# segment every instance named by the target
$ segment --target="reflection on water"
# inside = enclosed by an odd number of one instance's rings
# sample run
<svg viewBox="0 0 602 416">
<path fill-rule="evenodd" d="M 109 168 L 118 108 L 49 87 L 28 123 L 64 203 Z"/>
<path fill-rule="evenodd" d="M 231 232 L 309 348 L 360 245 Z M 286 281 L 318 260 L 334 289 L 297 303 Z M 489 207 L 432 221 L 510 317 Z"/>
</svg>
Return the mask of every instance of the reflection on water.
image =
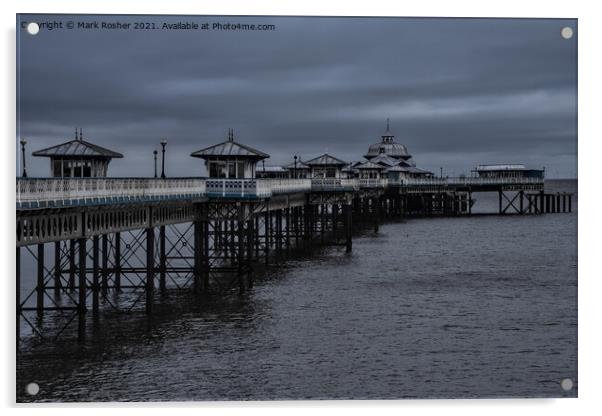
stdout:
<svg viewBox="0 0 602 416">
<path fill-rule="evenodd" d="M 570 392 L 561 391 L 560 380 L 570 378 L 577 383 L 577 262 L 576 241 L 577 211 L 568 214 L 534 216 L 421 219 L 383 225 L 378 234 L 367 233 L 354 239 L 353 253 L 347 256 L 342 248 L 329 248 L 306 258 L 294 258 L 283 267 L 270 271 L 245 295 L 195 299 L 190 293 L 174 292 L 158 304 L 151 318 L 141 313 L 126 314 L 104 313 L 97 325 L 89 325 L 87 341 L 81 346 L 69 339 L 24 350 L 18 360 L 18 400 L 31 401 L 23 389 L 32 380 L 40 385 L 39 401 L 138 400 L 309 399 L 333 398 L 546 397 L 576 396 L 576 387 Z M 577 186 L 573 181 L 556 186 Z"/>
</svg>

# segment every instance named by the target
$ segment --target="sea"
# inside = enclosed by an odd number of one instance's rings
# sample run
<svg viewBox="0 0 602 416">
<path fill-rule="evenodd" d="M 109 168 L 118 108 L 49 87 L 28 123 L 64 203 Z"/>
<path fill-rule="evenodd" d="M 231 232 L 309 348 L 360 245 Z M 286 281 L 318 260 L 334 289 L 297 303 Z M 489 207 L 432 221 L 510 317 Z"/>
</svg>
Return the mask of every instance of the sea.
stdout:
<svg viewBox="0 0 602 416">
<path fill-rule="evenodd" d="M 383 223 L 377 233 L 367 229 L 354 236 L 352 254 L 339 247 L 328 247 L 292 257 L 258 276 L 251 291 L 198 299 L 188 291 L 174 291 L 158 301 L 157 310 L 148 317 L 143 310 L 130 313 L 103 313 L 96 324 L 90 324 L 86 340 L 79 344 L 68 330 L 60 339 L 39 344 L 23 342 L 16 358 L 16 393 L 18 402 L 277 400 L 492 398 L 533 398 L 576 397 L 578 393 L 577 346 L 577 180 L 547 180 L 546 192 L 573 192 L 573 213 L 536 215 L 408 219 Z M 476 194 L 475 212 L 497 211 L 497 195 Z M 31 382 L 40 386 L 36 396 L 26 393 Z"/>
</svg>

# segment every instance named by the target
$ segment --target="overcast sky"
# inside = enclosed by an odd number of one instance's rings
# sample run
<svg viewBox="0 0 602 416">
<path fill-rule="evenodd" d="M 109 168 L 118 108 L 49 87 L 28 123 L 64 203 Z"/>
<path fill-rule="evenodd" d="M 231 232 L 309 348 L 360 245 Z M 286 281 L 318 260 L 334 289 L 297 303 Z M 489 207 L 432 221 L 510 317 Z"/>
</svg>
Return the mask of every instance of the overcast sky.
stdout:
<svg viewBox="0 0 602 416">
<path fill-rule="evenodd" d="M 397 141 L 406 145 L 419 167 L 450 175 L 467 173 L 478 163 L 524 163 L 537 169 L 545 165 L 548 177 L 576 177 L 576 144 L 577 20 L 533 20 L 475 19 L 247 17 L 35 16 L 24 15 L 22 21 L 93 22 L 173 22 L 275 24 L 275 31 L 181 30 L 42 30 L 35 37 L 18 28 L 18 135 L 28 139 L 28 171 L 31 176 L 48 176 L 48 159 L 31 157 L 30 152 L 72 139 L 74 127 L 82 127 L 85 139 L 125 155 L 110 163 L 109 176 L 150 176 L 153 172 L 152 152 L 163 136 L 168 139 L 166 164 L 167 176 L 197 176 L 205 173 L 200 160 L 189 157 L 191 152 L 226 139 L 228 127 L 234 128 L 236 140 L 272 155 L 265 165 L 291 163 L 294 153 L 305 160 L 326 152 L 348 161 L 360 160 L 370 144 L 380 140 L 388 116 Z M 568 40 L 559 34 L 564 26 L 572 27 L 576 36 Z"/>
</svg>

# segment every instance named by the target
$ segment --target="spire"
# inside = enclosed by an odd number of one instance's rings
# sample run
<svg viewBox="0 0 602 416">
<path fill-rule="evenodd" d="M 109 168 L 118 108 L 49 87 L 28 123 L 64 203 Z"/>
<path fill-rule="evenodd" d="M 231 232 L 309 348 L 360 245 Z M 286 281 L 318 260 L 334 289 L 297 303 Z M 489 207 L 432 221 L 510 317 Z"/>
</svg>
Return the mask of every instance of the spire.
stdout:
<svg viewBox="0 0 602 416">
<path fill-rule="evenodd" d="M 234 139 L 233 128 L 229 128 L 228 135 L 228 141 L 232 142 Z"/>
<path fill-rule="evenodd" d="M 384 134 L 382 136 L 383 142 L 389 142 L 393 141 L 393 139 L 394 135 L 391 133 L 390 128 L 390 121 L 388 117 L 386 120 L 386 130 Z"/>
<path fill-rule="evenodd" d="M 78 138 L 77 126 L 76 128 L 75 126 L 75 140 L 79 139 Z"/>
<path fill-rule="evenodd" d="M 82 129 L 80 126 L 79 137 L 79 138 L 80 143 L 83 139 Z"/>
</svg>

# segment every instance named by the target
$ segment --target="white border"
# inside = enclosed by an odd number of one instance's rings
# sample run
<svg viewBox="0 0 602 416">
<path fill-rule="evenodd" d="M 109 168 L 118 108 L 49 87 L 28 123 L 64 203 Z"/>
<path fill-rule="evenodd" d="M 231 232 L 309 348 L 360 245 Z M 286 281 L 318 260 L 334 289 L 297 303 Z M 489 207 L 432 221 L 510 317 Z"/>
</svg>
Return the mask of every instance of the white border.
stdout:
<svg viewBox="0 0 602 416">
<path fill-rule="evenodd" d="M 579 62 L 579 287 L 579 399 L 535 400 L 457 400 L 378 402 L 368 401 L 241 403 L 125 404 L 94 404 L 86 406 L 88 414 L 104 414 L 103 407 L 111 407 L 111 412 L 126 413 L 163 414 L 168 406 L 179 406 L 178 412 L 190 414 L 209 411 L 223 413 L 244 412 L 257 415 L 288 413 L 306 415 L 308 411 L 326 414 L 340 409 L 351 415 L 364 413 L 368 410 L 397 415 L 401 412 L 455 415 L 502 415 L 525 412 L 550 415 L 576 413 L 593 413 L 599 402 L 602 373 L 599 358 L 602 353 L 599 334 L 602 330 L 600 308 L 601 274 L 597 265 L 600 218 L 597 208 L 602 208 L 598 181 L 601 150 L 600 78 L 602 73 L 600 46 L 602 29 L 601 16 L 595 2 L 557 1 L 528 2 L 524 0 L 509 0 L 493 2 L 469 0 L 393 2 L 374 0 L 365 2 L 304 0 L 292 2 L 278 1 L 230 1 L 196 2 L 177 0 L 115 0 L 92 2 L 55 0 L 51 2 L 22 0 L 0 3 L 3 41 L 2 68 L 2 123 L 7 151 L 3 151 L 1 191 L 3 196 L 2 230 L 6 230 L 1 241 L 0 254 L 3 267 L 0 304 L 3 312 L 3 336 L 0 345 L 2 352 L 1 403 L 15 411 L 14 316 L 14 275 L 8 265 L 14 265 L 14 210 L 13 206 L 15 161 L 15 13 L 125 13 L 148 14 L 230 14 L 387 16 L 561 17 L 578 18 Z M 17 406 L 52 414 L 67 414 L 80 411 L 74 405 L 48 405 L 42 409 L 38 406 Z"/>
</svg>

